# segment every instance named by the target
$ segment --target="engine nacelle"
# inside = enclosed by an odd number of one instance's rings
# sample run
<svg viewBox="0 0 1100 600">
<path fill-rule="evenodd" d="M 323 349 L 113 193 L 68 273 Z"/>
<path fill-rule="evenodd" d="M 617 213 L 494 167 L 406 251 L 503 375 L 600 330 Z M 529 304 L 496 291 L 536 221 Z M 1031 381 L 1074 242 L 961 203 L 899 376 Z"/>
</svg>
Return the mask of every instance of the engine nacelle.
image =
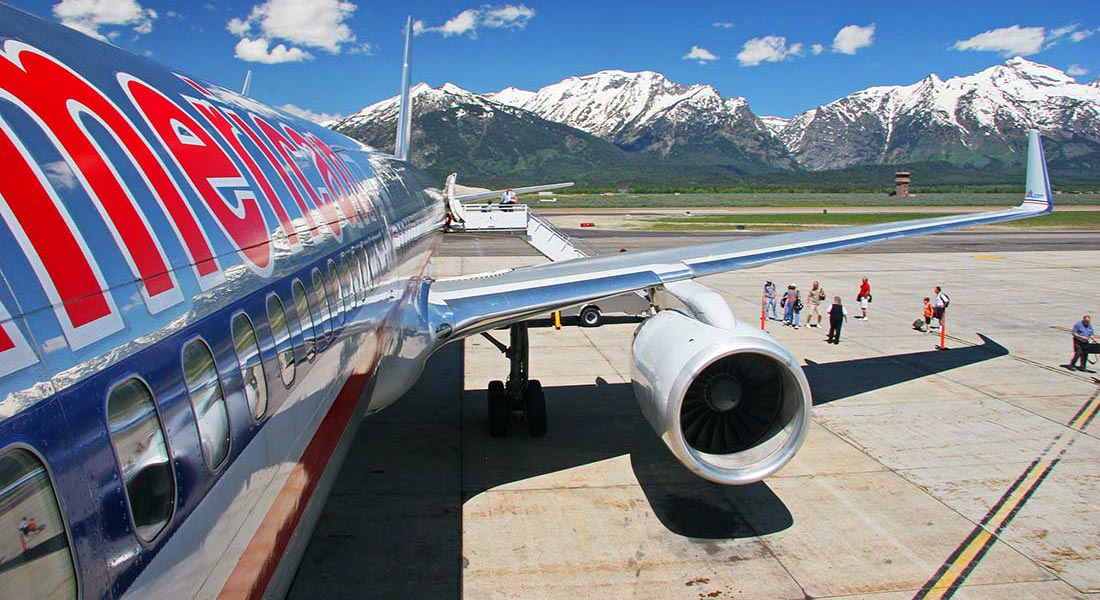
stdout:
<svg viewBox="0 0 1100 600">
<path fill-rule="evenodd" d="M 708 324 L 675 310 L 664 310 L 644 322 L 636 332 L 633 347 L 633 390 L 644 414 L 663 441 L 683 464 L 702 477 L 721 484 L 750 484 L 771 475 L 791 460 L 802 444 L 809 430 L 812 402 L 809 386 L 802 370 L 790 353 L 766 334 L 750 326 L 738 324 L 728 329 Z"/>
</svg>

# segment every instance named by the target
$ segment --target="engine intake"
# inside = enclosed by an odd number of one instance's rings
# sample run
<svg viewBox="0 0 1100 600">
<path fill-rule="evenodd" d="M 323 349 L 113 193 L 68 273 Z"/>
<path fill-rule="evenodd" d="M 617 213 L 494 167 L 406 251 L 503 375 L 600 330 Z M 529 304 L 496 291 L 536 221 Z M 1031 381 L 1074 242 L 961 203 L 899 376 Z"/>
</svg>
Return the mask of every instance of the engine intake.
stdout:
<svg viewBox="0 0 1100 600">
<path fill-rule="evenodd" d="M 794 357 L 770 337 L 754 328 L 739 324 L 730 329 L 709 325 L 675 310 L 663 310 L 643 323 L 636 333 L 633 348 L 633 389 L 645 416 L 668 447 L 685 466 L 706 479 L 725 484 L 747 484 L 761 480 L 786 465 L 799 449 L 809 429 L 812 400 L 808 384 Z"/>
</svg>

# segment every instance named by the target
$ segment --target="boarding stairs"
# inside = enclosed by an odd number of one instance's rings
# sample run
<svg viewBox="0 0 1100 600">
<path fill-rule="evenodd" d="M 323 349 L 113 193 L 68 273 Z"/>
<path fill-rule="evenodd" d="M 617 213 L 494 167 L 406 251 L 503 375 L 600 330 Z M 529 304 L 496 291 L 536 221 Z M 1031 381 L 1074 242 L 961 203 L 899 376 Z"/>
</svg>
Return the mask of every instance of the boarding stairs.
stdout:
<svg viewBox="0 0 1100 600">
<path fill-rule="evenodd" d="M 482 232 L 495 232 L 524 236 L 528 244 L 552 261 L 557 262 L 598 255 L 597 251 L 582 241 L 568 235 L 538 215 L 525 204 L 465 204 L 462 211 L 463 222 L 452 222 L 451 227 L 453 231 Z M 652 305 L 644 292 L 630 292 L 593 303 L 575 306 L 561 311 L 562 316 L 579 316 L 585 326 L 595 326 L 600 323 L 601 313 L 620 313 L 636 316 L 648 314 Z"/>
<path fill-rule="evenodd" d="M 464 205 L 464 223 L 453 223 L 451 228 L 457 231 L 476 232 L 495 232 L 525 235 L 527 243 L 554 262 L 585 257 L 596 254 L 591 248 L 552 225 L 549 221 L 538 215 L 525 204 L 502 205 L 498 204 L 486 205 Z"/>
</svg>

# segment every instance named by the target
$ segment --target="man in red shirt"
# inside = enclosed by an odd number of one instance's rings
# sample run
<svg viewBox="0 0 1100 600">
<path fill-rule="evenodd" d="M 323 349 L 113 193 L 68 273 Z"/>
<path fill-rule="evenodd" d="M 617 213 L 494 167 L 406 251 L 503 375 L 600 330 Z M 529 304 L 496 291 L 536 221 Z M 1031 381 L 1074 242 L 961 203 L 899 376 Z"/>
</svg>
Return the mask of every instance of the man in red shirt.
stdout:
<svg viewBox="0 0 1100 600">
<path fill-rule="evenodd" d="M 861 320 L 867 320 L 867 311 L 868 305 L 871 300 L 871 288 L 867 277 L 863 277 L 857 298 L 861 311 L 861 315 L 854 318 Z"/>
</svg>

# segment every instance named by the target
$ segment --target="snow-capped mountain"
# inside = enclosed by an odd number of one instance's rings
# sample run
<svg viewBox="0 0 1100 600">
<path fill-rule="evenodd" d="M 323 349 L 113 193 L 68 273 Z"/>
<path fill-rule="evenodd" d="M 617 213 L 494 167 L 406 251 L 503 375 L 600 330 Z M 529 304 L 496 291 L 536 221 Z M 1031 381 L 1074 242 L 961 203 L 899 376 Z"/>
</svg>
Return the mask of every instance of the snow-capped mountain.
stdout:
<svg viewBox="0 0 1100 600">
<path fill-rule="evenodd" d="M 704 157 L 713 164 L 727 163 L 735 170 L 753 171 L 790 168 L 795 166 L 784 148 L 750 109 L 745 98 L 724 98 L 710 85 L 682 85 L 652 71 L 632 72 L 609 70 L 578 77 L 571 77 L 533 92 L 508 88 L 489 96 L 497 100 L 532 112 L 546 119 L 568 125 L 610 141 L 628 151 L 652 152 L 662 156 L 685 157 Z"/>
<path fill-rule="evenodd" d="M 791 119 L 773 116 L 764 116 L 762 115 L 758 117 L 764 125 L 773 135 L 777 135 L 790 123 Z"/>
<path fill-rule="evenodd" d="M 517 107 L 523 107 L 521 106 L 536 94 L 533 92 L 510 86 L 503 89 L 498 92 L 485 94 L 483 96 L 490 100 L 504 104 Z"/>
<path fill-rule="evenodd" d="M 1100 82 L 1081 84 L 1056 68 L 1016 58 L 971 75 L 942 80 L 934 74 L 910 85 L 870 87 L 788 119 L 754 115 L 744 98 L 724 98 L 710 85 L 681 85 L 653 72 L 606 71 L 567 79 L 533 92 L 512 87 L 490 94 L 476 94 L 449 83 L 436 88 L 421 83 L 414 87 L 413 162 L 438 174 L 455 170 L 490 181 L 511 181 L 522 172 L 540 181 L 552 178 L 611 183 L 732 182 L 731 177 L 795 169 L 824 170 L 853 166 L 944 162 L 963 167 L 987 168 L 988 172 L 1014 172 L 1023 159 L 1027 128 L 1043 131 L 1052 168 L 1088 174 L 1100 167 Z M 391 147 L 399 100 L 395 97 L 370 105 L 330 127 L 385 150 Z"/>
<path fill-rule="evenodd" d="M 497 102 L 449 83 L 436 88 L 420 82 L 411 89 L 413 99 L 412 162 L 439 177 L 458 171 L 461 181 L 485 184 L 514 184 L 518 181 L 545 181 L 547 176 L 616 184 L 611 174 L 644 172 L 628 154 L 610 143 L 568 126 L 543 119 L 533 113 Z M 384 151 L 392 151 L 399 99 L 395 96 L 368 106 L 334 124 L 331 128 Z"/>
<path fill-rule="evenodd" d="M 1027 129 L 1038 128 L 1058 149 L 1049 158 L 1068 158 L 1100 151 L 1100 88 L 1082 84 L 1055 68 L 1018 57 L 975 74 L 942 80 L 935 73 L 911 85 L 868 88 L 796 116 L 778 134 L 802 167 L 814 170 L 841 168 L 857 164 L 887 164 L 926 161 L 942 161 L 980 166 L 995 162 L 1020 163 Z"/>
</svg>

